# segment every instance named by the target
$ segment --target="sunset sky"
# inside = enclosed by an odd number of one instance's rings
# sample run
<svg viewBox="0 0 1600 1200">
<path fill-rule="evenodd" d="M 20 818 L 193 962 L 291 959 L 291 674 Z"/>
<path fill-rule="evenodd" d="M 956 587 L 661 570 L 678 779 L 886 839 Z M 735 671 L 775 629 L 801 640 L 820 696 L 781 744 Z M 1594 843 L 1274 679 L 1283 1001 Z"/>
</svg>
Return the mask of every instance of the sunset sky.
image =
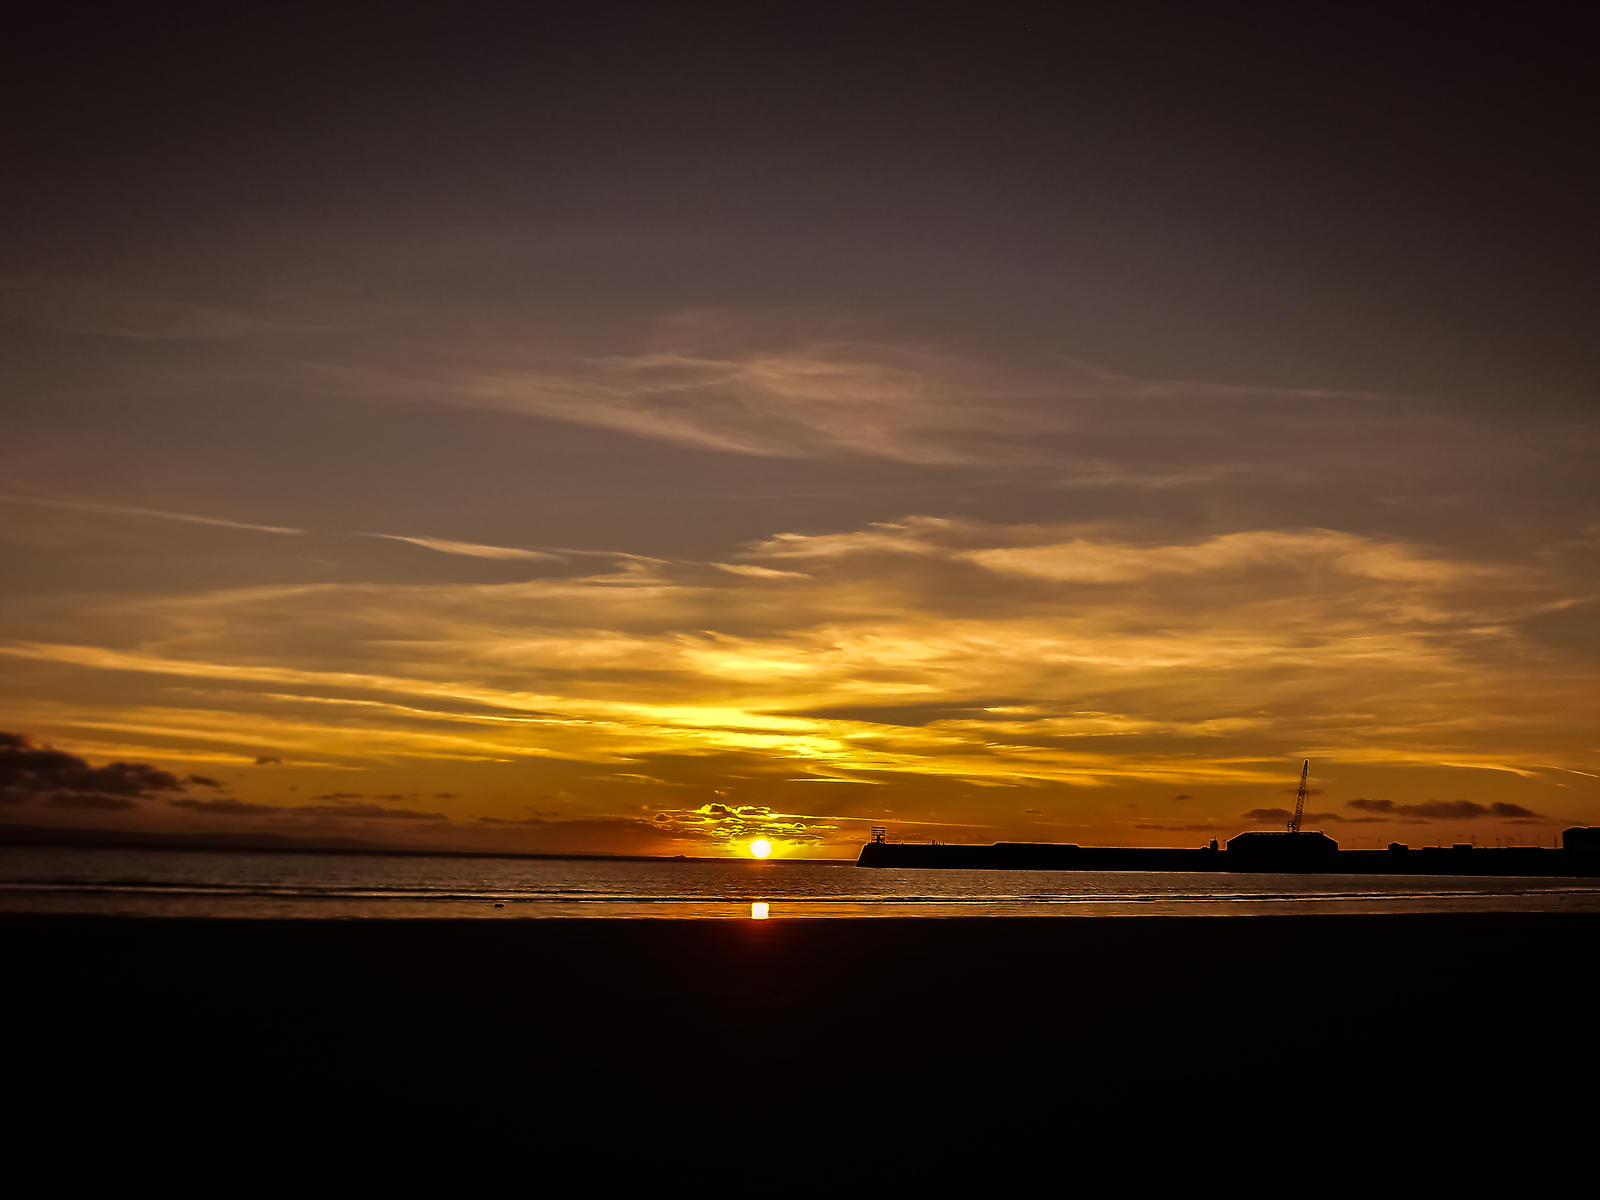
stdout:
<svg viewBox="0 0 1600 1200">
<path fill-rule="evenodd" d="M 1174 23 L 1130 8 L 1120 22 L 891 8 L 544 5 L 477 20 L 460 6 L 395 6 L 380 24 L 340 24 L 312 10 L 143 6 L 24 29 L 7 50 L 7 105 L 24 123 L 8 158 L 0 299 L 0 824 L 195 833 L 242 832 L 484 850 L 723 854 L 764 835 L 782 856 L 849 856 L 874 824 L 903 839 L 1184 845 L 1284 823 L 1304 757 L 1312 759 L 1311 825 L 1350 846 L 1550 840 L 1565 825 L 1600 823 L 1600 345 L 1590 43 L 1555 24 Z"/>
</svg>

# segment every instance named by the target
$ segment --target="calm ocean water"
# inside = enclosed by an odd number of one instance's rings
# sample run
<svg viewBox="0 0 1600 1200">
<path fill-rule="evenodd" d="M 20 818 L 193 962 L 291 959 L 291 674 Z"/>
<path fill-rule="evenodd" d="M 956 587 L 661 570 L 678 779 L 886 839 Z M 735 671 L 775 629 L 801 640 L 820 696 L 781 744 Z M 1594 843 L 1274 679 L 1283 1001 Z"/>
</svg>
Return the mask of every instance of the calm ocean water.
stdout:
<svg viewBox="0 0 1600 1200">
<path fill-rule="evenodd" d="M 572 860 L 0 846 L 0 911 L 179 916 L 392 918 L 449 917 L 496 919 L 563 917 L 785 918 L 904 916 L 1011 916 L 1252 915 L 1317 912 L 1600 911 L 1600 881 L 1453 877 L 1291 876 L 1208 873 L 878 870 L 818 862 Z"/>
</svg>

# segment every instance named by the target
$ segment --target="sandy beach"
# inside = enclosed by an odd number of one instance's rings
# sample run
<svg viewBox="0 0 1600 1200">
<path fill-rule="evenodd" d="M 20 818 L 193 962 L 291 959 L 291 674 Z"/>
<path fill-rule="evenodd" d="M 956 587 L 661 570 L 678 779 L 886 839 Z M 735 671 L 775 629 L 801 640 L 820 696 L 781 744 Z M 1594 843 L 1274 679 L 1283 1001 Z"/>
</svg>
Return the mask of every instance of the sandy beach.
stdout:
<svg viewBox="0 0 1600 1200">
<path fill-rule="evenodd" d="M 335 1110 L 351 1121 L 405 1107 L 593 1129 L 597 1120 L 659 1121 L 712 1111 L 762 1121 L 805 1111 L 860 1131 L 928 1128 L 928 1122 L 1058 1120 L 1150 1106 L 1234 1103 L 1270 1111 L 1287 1085 L 1324 1106 L 1402 1096 L 1408 1112 L 1458 1101 L 1463 1092 L 1531 1097 L 1584 1074 L 1560 1036 L 1589 1022 L 1588 949 L 1600 924 L 1586 916 L 1456 915 L 1229 919 L 734 921 L 202 921 L 0 916 L 12 976 L 9 1027 L 28 1031 L 11 1064 L 20 1091 L 47 1107 L 76 1107 L 89 1095 L 137 1095 L 143 1105 L 248 1113 Z"/>
</svg>

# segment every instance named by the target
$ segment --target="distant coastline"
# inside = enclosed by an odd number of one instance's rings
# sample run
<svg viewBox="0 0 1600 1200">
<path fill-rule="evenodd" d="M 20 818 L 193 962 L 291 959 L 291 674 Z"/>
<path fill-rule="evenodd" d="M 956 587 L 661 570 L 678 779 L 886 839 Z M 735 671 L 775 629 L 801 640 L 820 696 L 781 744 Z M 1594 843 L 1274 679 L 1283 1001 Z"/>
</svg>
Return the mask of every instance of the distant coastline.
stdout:
<svg viewBox="0 0 1600 1200">
<path fill-rule="evenodd" d="M 0 846 L 39 846 L 229 852 L 276 852 L 320 855 L 353 854 L 382 856 L 585 861 L 690 862 L 730 862 L 729 856 L 657 855 L 567 852 L 494 851 L 447 848 L 420 848 L 396 847 L 355 839 L 302 839 L 279 834 L 169 833 L 0 824 Z M 855 860 L 810 858 L 796 861 L 848 865 Z"/>
</svg>

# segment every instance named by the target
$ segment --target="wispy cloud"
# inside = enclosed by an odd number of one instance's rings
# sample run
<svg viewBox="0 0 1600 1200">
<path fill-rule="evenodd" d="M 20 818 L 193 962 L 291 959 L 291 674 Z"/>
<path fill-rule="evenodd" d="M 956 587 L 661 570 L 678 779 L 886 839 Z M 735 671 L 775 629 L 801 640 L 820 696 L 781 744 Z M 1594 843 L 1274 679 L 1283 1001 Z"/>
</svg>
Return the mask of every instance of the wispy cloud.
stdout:
<svg viewBox="0 0 1600 1200">
<path fill-rule="evenodd" d="M 727 573 L 751 578 L 780 580 L 810 578 L 806 573 L 751 564 L 729 563 L 716 562 L 711 564 L 714 568 Z"/>
<path fill-rule="evenodd" d="M 554 561 L 571 554 L 643 559 L 642 556 L 591 550 L 565 552 L 493 545 L 427 536 L 369 532 L 344 533 L 234 520 L 207 515 L 25 492 L 0 493 L 0 503 L 4 503 L 115 518 L 133 518 L 292 537 L 356 537 L 404 543 L 443 554 L 473 558 L 501 560 Z"/>
<path fill-rule="evenodd" d="M 665 316 L 643 330 L 610 330 L 607 337 L 499 337 L 492 322 L 470 325 L 447 309 L 393 314 L 393 337 L 318 368 L 325 387 L 353 396 L 488 408 L 705 450 L 781 459 L 876 459 L 928 467 L 1025 470 L 1067 488 L 1171 490 L 1253 471 L 1257 466 L 1249 449 L 1219 436 L 1214 417 L 1219 407 L 1229 411 L 1231 431 L 1256 425 L 1256 436 L 1277 440 L 1310 430 L 1341 441 L 1340 419 L 1407 429 L 1431 420 L 1423 409 L 1403 398 L 1325 388 L 1148 378 L 1053 353 L 1009 347 L 1004 356 L 871 331 L 868 321 L 835 315 L 823 322 L 803 312 L 754 314 L 701 309 Z M 588 352 L 591 341 L 607 345 L 606 352 Z"/>
<path fill-rule="evenodd" d="M 197 514 L 154 509 L 131 505 L 105 503 L 69 497 L 62 497 L 25 493 L 0 493 L 0 503 L 5 503 L 112 517 L 138 518 L 239 530 L 281 536 L 306 536 L 310 531 L 300 528 L 239 521 Z"/>
<path fill-rule="evenodd" d="M 1006 395 L 999 378 L 977 379 L 972 365 L 927 351 L 885 344 L 827 342 L 781 348 L 673 348 L 531 366 L 488 368 L 446 382 L 440 393 L 487 406 L 704 448 L 771 457 L 797 457 L 849 453 L 933 465 L 1034 457 L 1024 446 L 981 445 L 988 434 L 1063 431 L 1071 424 L 1047 412 L 1030 412 Z"/>
<path fill-rule="evenodd" d="M 1279 567 L 1302 572 L 1315 567 L 1343 574 L 1399 582 L 1445 582 L 1467 575 L 1505 575 L 1505 569 L 1442 560 L 1410 547 L 1331 530 L 1269 531 L 1231 533 L 1190 544 L 1150 546 L 1081 538 L 1052 544 L 970 551 L 966 556 L 989 569 L 1072 583 L 1124 583 L 1164 576 L 1190 576 L 1222 572 Z"/>
<path fill-rule="evenodd" d="M 428 537 L 370 533 L 363 536 L 405 543 L 445 554 L 467 557 L 500 560 L 556 560 L 559 556 L 548 552 L 518 548 L 489 545 Z"/>
</svg>

